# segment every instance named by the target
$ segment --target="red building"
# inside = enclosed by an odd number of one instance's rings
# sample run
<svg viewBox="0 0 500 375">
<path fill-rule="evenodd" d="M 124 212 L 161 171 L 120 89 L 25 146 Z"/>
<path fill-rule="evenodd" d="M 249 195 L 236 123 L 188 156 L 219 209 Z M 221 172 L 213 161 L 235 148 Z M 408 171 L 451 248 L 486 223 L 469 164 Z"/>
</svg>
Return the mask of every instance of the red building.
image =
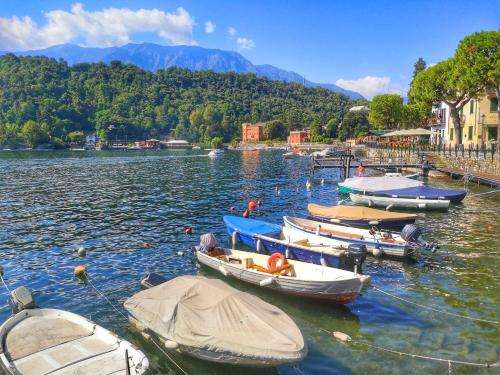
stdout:
<svg viewBox="0 0 500 375">
<path fill-rule="evenodd" d="M 308 129 L 304 129 L 306 130 L 292 131 L 290 132 L 289 139 L 289 144 L 294 145 L 298 145 L 303 143 L 310 142 L 310 130 Z"/>
<path fill-rule="evenodd" d="M 256 124 L 248 123 L 243 123 L 242 126 L 242 141 L 243 143 L 252 142 L 260 142 L 264 140 L 263 130 L 264 124 L 265 123 L 254 123 Z"/>
</svg>

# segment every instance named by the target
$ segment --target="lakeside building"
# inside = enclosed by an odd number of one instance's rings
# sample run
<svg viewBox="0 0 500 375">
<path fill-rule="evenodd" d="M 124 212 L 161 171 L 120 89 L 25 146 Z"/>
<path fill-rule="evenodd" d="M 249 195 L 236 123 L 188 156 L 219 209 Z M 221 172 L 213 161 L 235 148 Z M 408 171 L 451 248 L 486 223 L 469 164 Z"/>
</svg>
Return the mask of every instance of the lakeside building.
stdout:
<svg viewBox="0 0 500 375">
<path fill-rule="evenodd" d="M 294 131 L 290 131 L 290 134 L 288 138 L 288 143 L 291 145 L 299 145 L 308 142 L 310 142 L 311 137 L 310 133 L 310 129 L 304 129 L 302 130 Z"/>
<path fill-rule="evenodd" d="M 447 142 L 447 126 L 449 119 L 449 106 L 443 102 L 439 104 L 432 107 L 432 115 L 428 120 L 428 124 L 430 127 L 431 132 L 430 141 L 431 144 L 443 144 Z"/>
<path fill-rule="evenodd" d="M 349 109 L 350 112 L 365 111 L 369 111 L 369 110 L 368 106 L 354 106 Z"/>
<path fill-rule="evenodd" d="M 264 137 L 263 130 L 265 124 L 263 123 L 254 123 L 256 124 L 248 123 L 243 123 L 242 126 L 242 141 L 243 143 L 252 142 L 259 142 L 264 141 Z"/>
<path fill-rule="evenodd" d="M 497 140 L 498 130 L 498 98 L 492 94 L 488 94 L 476 99 L 472 99 L 464 106 L 460 112 L 460 126 L 462 129 L 462 144 L 467 145 L 476 145 L 489 144 Z M 446 120 L 445 137 L 445 141 L 454 144 L 459 143 L 457 137 L 452 118 L 448 115 Z"/>
</svg>

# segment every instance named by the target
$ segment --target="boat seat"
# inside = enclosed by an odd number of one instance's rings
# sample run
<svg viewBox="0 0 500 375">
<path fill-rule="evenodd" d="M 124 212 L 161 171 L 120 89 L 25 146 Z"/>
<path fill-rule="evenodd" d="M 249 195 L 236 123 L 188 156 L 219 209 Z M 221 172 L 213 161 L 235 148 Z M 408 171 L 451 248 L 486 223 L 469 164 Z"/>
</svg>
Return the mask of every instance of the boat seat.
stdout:
<svg viewBox="0 0 500 375">
<path fill-rule="evenodd" d="M 12 328 L 7 336 L 6 345 L 7 356 L 14 361 L 49 348 L 84 337 L 92 335 L 94 331 L 62 318 L 50 318 L 33 316 L 25 319 L 18 323 Z M 37 336 L 37 340 L 32 339 Z"/>
<path fill-rule="evenodd" d="M 307 239 L 304 239 L 300 240 L 292 242 L 294 244 L 304 246 L 310 246 L 309 240 Z"/>
<path fill-rule="evenodd" d="M 327 229 L 322 227 L 320 230 L 320 233 L 349 238 L 362 240 L 365 238 L 361 235 L 357 234 L 338 231 Z M 305 224 L 301 224 L 299 225 L 308 230 L 315 231 L 317 230 L 317 227 L 310 225 Z"/>
</svg>

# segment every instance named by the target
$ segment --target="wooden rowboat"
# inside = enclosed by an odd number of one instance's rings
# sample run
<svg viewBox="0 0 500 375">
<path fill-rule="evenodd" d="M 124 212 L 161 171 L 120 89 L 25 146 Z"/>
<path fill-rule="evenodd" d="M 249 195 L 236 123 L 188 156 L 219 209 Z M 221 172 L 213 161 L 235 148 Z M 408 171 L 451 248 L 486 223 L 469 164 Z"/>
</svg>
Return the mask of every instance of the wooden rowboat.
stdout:
<svg viewBox="0 0 500 375">
<path fill-rule="evenodd" d="M 370 276 L 356 274 L 352 272 L 293 260 L 286 260 L 290 267 L 285 276 L 278 273 L 272 273 L 267 269 L 268 265 L 269 255 L 253 253 L 231 249 L 216 248 L 211 251 L 196 251 L 196 256 L 199 262 L 219 272 L 225 276 L 233 277 L 242 281 L 264 288 L 272 289 L 280 292 L 310 298 L 327 300 L 343 304 L 351 302 L 357 298 L 364 283 L 369 283 Z"/>
</svg>

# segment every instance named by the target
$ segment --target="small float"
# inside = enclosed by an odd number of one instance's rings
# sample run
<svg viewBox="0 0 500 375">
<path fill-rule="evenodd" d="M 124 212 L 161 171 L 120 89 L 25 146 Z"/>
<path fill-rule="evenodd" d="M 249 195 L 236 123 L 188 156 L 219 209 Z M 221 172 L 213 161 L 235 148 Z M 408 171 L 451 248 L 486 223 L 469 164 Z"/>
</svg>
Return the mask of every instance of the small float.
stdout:
<svg viewBox="0 0 500 375">
<path fill-rule="evenodd" d="M 209 157 L 214 158 L 221 156 L 224 154 L 224 150 L 220 149 L 213 149 L 215 150 L 211 150 L 208 154 Z"/>
</svg>

